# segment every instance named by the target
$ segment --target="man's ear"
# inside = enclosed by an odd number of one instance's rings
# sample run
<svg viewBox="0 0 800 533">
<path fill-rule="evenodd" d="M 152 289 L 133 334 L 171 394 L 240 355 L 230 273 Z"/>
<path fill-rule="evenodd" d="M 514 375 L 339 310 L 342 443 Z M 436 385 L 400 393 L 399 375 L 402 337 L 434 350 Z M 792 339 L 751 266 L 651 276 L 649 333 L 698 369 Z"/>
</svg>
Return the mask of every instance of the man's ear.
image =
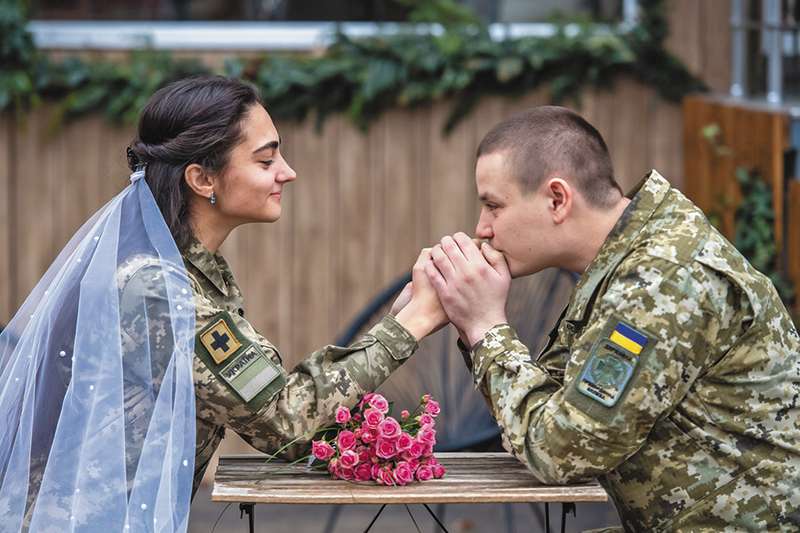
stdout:
<svg viewBox="0 0 800 533">
<path fill-rule="evenodd" d="M 187 166 L 184 172 L 184 179 L 190 189 L 196 193 L 196 194 L 205 198 L 209 198 L 214 190 L 214 178 L 205 171 L 201 165 L 194 163 Z"/>
<path fill-rule="evenodd" d="M 548 199 L 548 208 L 554 223 L 558 225 L 564 222 L 571 212 L 573 206 L 574 196 L 574 191 L 568 182 L 561 178 L 550 178 L 546 184 L 546 192 Z"/>
</svg>

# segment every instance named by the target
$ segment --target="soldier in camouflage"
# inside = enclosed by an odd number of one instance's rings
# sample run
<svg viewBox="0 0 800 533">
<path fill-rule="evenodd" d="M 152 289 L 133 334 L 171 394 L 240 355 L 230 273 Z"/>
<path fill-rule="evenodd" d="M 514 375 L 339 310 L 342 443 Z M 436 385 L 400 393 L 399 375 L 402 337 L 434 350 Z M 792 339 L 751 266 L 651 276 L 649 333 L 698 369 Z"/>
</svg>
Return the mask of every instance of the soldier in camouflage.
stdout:
<svg viewBox="0 0 800 533">
<path fill-rule="evenodd" d="M 255 330 L 246 318 L 242 296 L 230 269 L 218 249 L 230 232 L 242 223 L 275 222 L 280 218 L 282 189 L 297 177 L 280 152 L 281 138 L 253 88 L 237 80 L 215 77 L 181 80 L 157 92 L 143 110 L 138 135 L 130 147 L 131 168 L 146 165 L 145 177 L 181 252 L 185 265 L 165 266 L 163 260 L 145 255 L 134 256 L 118 271 L 123 338 L 135 348 L 147 339 L 151 346 L 170 353 L 170 303 L 162 277 L 187 275 L 193 293 L 185 295 L 194 307 L 196 336 L 194 366 L 197 437 L 194 484 L 195 491 L 227 428 L 232 429 L 257 449 L 271 454 L 288 446 L 287 455 L 298 455 L 318 430 L 333 423 L 337 405 L 354 406 L 362 394 L 375 389 L 417 349 L 417 340 L 447 321 L 436 295 L 423 272 L 422 259 L 413 268 L 414 285 L 405 288 L 395 308 L 358 341 L 349 347 L 326 346 L 310 355 L 291 372 L 284 371 L 277 348 Z M 138 413 L 146 408 L 147 400 L 133 388 L 125 388 L 126 418 L 129 431 L 146 431 L 146 423 L 136 424 Z"/>
<path fill-rule="evenodd" d="M 283 369 L 279 353 L 275 346 L 257 332 L 245 318 L 243 298 L 226 261 L 219 253 L 212 254 L 195 238 L 182 252 L 192 290 L 197 338 L 194 368 L 196 403 L 197 444 L 195 462 L 195 491 L 227 428 L 231 428 L 256 449 L 270 454 L 294 440 L 300 440 L 286 451 L 288 456 L 300 453 L 317 430 L 333 423 L 336 406 L 354 406 L 362 395 L 375 389 L 417 349 L 417 339 L 390 314 L 386 316 L 358 341 L 348 347 L 327 346 L 310 355 L 289 374 Z M 164 350 L 172 350 L 164 344 L 169 342 L 170 303 L 165 289 L 163 261 L 147 256 L 135 256 L 119 272 L 123 339 L 137 347 L 147 336 L 151 346 Z M 136 413 L 147 409 L 145 398 L 126 388 L 126 412 L 129 429 L 136 430 Z M 145 419 L 139 430 L 147 431 Z M 130 461 L 135 464 L 137 457 L 131 454 Z M 170 276 L 181 271 L 176 267 Z"/>
<path fill-rule="evenodd" d="M 769 279 L 754 269 L 693 204 L 654 170 L 625 198 L 615 183 L 606 146 L 598 132 L 578 115 L 561 107 L 539 107 L 500 124 L 487 135 L 477 153 L 476 180 L 483 207 L 476 235 L 491 242 L 479 249 L 464 233 L 443 238 L 425 267 L 448 315 L 459 330 L 465 359 L 502 430 L 504 445 L 543 482 L 563 484 L 598 478 L 614 500 L 625 531 L 797 531 L 800 526 L 800 341 L 797 330 Z M 540 356 L 533 358 L 506 321 L 504 306 L 510 278 L 548 267 L 560 267 L 583 273 Z"/>
</svg>

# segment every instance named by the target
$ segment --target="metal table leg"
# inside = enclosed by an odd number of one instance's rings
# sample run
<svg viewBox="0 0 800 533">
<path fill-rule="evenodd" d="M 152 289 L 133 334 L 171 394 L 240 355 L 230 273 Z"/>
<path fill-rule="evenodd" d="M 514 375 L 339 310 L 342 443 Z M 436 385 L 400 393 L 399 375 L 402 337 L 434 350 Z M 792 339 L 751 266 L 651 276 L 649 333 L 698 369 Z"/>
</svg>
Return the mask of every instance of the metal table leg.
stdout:
<svg viewBox="0 0 800 533">
<path fill-rule="evenodd" d="M 565 533 L 566 521 L 567 515 L 570 511 L 576 517 L 577 512 L 576 510 L 576 506 L 574 502 L 569 502 L 565 503 L 562 503 L 562 508 L 561 529 L 561 533 Z"/>
<path fill-rule="evenodd" d="M 244 514 L 248 514 L 249 529 L 249 533 L 254 533 L 254 503 L 240 503 L 239 507 L 240 511 L 240 518 L 244 518 Z"/>
</svg>

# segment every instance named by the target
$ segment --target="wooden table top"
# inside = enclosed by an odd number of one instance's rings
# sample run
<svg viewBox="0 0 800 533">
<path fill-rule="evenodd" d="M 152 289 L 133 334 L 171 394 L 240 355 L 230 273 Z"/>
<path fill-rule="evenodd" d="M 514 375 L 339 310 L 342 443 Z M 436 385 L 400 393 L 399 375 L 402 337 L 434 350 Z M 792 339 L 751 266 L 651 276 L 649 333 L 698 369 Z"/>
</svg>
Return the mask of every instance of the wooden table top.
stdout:
<svg viewBox="0 0 800 533">
<path fill-rule="evenodd" d="M 326 471 L 308 470 L 304 464 L 289 466 L 277 460 L 265 465 L 265 456 L 259 454 L 226 456 L 220 458 L 212 492 L 212 501 L 252 503 L 310 504 L 492 503 L 513 502 L 573 502 L 608 501 L 607 493 L 597 482 L 556 487 L 542 484 L 518 461 L 507 453 L 436 453 L 436 458 L 448 470 L 444 478 L 398 487 L 388 487 L 369 482 L 352 482 L 331 479 Z"/>
</svg>

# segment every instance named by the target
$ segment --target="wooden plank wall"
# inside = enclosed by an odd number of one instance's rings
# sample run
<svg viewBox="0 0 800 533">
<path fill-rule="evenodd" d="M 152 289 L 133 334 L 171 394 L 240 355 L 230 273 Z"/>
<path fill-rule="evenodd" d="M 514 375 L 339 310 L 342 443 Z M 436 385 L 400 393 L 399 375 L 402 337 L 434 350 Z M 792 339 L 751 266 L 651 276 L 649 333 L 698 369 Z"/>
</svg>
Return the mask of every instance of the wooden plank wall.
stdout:
<svg viewBox="0 0 800 533">
<path fill-rule="evenodd" d="M 473 181 L 474 149 L 492 124 L 518 111 L 547 102 L 547 94 L 540 92 L 514 99 L 488 98 L 449 137 L 442 136 L 442 126 L 449 110 L 447 102 L 417 109 L 390 111 L 363 134 L 342 117 L 331 118 L 318 135 L 312 123 L 278 123 L 287 159 L 299 175 L 286 189 L 283 218 L 276 224 L 243 227 L 234 232 L 223 248 L 246 295 L 248 318 L 283 350 L 286 362 L 291 365 L 311 350 L 330 341 L 372 294 L 410 267 L 419 251 L 450 232 L 473 230 L 478 210 Z M 132 128 L 113 128 L 97 115 L 70 124 L 55 133 L 51 128 L 51 108 L 43 107 L 28 115 L 12 133 L 17 150 L 3 150 L 1 164 L 9 168 L 0 181 L 12 208 L 3 210 L 0 243 L 5 251 L 0 273 L 4 276 L 0 322 L 6 322 L 65 243 L 86 218 L 127 184 L 124 149 L 133 135 Z M 663 101 L 651 90 L 623 78 L 612 92 L 586 92 L 581 110 L 608 140 L 620 182 L 627 188 L 633 186 L 653 165 L 680 184 L 680 109 Z M 6 137 L 12 127 L 4 117 L 0 129 Z"/>
</svg>

